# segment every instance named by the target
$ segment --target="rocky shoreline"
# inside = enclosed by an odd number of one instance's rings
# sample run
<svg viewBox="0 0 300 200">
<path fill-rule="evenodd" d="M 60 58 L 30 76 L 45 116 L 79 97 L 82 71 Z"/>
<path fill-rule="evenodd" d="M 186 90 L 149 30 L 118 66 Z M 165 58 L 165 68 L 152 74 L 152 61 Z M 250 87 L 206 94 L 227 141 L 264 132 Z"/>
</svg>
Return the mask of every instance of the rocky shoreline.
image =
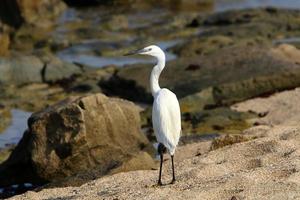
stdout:
<svg viewBox="0 0 300 200">
<path fill-rule="evenodd" d="M 268 125 L 259 125 L 246 130 L 238 137 L 241 139 L 235 139 L 231 136 L 222 137 L 212 141 L 194 143 L 181 146 L 178 150 L 176 156 L 178 177 L 178 181 L 174 184 L 168 184 L 161 187 L 156 186 L 157 171 L 143 170 L 121 173 L 101 178 L 87 183 L 79 187 L 74 187 L 43 189 L 38 191 L 33 191 L 17 196 L 11 199 L 47 199 L 51 198 L 76 199 L 172 199 L 246 199 L 298 199 L 300 192 L 299 172 L 300 166 L 299 159 L 300 148 L 299 143 L 300 127 L 297 125 L 289 125 L 285 123 L 287 118 L 283 119 L 278 115 L 272 115 L 275 113 L 271 112 L 265 116 L 277 119 Z M 245 108 L 250 104 L 254 104 L 258 107 L 263 106 L 265 101 L 269 102 L 270 108 L 275 105 L 281 112 L 286 112 L 286 107 L 284 103 L 279 105 L 275 102 L 285 101 L 286 96 L 292 96 L 300 91 L 297 90 L 293 91 L 288 91 L 265 98 L 254 99 L 236 106 L 241 109 Z M 170 177 L 167 174 L 171 171 L 169 160 L 167 158 L 163 179 L 167 183 Z M 300 113 L 293 113 L 288 117 L 292 121 L 298 118 Z M 290 112 L 297 106 L 288 108 Z"/>
<path fill-rule="evenodd" d="M 208 162 L 205 157 L 216 156 L 210 159 L 220 160 L 217 154 L 228 153 L 267 144 L 270 151 L 259 155 L 253 155 L 253 160 L 240 160 L 251 167 L 244 169 L 238 165 L 230 174 L 238 174 L 237 180 L 252 173 L 261 173 L 270 170 L 268 162 L 261 164 L 273 150 L 280 161 L 286 159 L 292 163 L 295 157 L 281 158 L 284 130 L 291 133 L 292 143 L 297 137 L 297 108 L 293 111 L 288 109 L 297 105 L 298 90 L 283 92 L 277 96 L 263 99 L 277 92 L 289 90 L 300 87 L 300 52 L 297 40 L 300 25 L 299 21 L 300 15 L 297 10 L 273 8 L 263 8 L 239 10 L 211 13 L 211 1 L 201 1 L 200 7 L 207 6 L 203 11 L 189 11 L 194 4 L 182 4 L 177 8 L 171 7 L 169 1 L 163 1 L 160 8 L 150 9 L 151 5 L 140 3 L 134 8 L 120 4 L 120 9 L 116 10 L 111 7 L 102 6 L 81 8 L 69 8 L 62 2 L 55 4 L 56 0 L 47 2 L 40 0 L 33 3 L 19 2 L 20 9 L 16 16 L 6 19 L 0 14 L 0 118 L 0 135 L 12 122 L 11 109 L 20 109 L 34 113 L 28 120 L 28 129 L 17 147 L 8 143 L 7 148 L 0 150 L 0 187 L 9 187 L 16 184 L 33 183 L 32 187 L 49 184 L 43 187 L 75 186 L 65 189 L 46 189 L 39 192 L 30 192 L 16 198 L 24 199 L 31 198 L 58 198 L 61 192 L 68 198 L 73 195 L 79 199 L 85 194 L 84 188 L 100 184 L 111 186 L 119 177 L 124 188 L 128 188 L 127 183 L 132 184 L 137 191 L 144 192 L 149 189 L 144 198 L 154 198 L 156 189 L 151 186 L 155 173 L 151 171 L 139 171 L 109 176 L 112 174 L 134 170 L 147 170 L 156 168 L 152 143 L 154 139 L 151 121 L 151 107 L 152 99 L 148 84 L 152 61 L 135 58 L 130 59 L 122 57 L 124 52 L 152 43 L 168 44 L 166 50 L 171 57 L 160 79 L 161 86 L 169 88 L 176 93 L 179 98 L 182 112 L 183 138 L 178 155 L 179 166 L 189 165 L 181 171 L 183 182 L 176 186 L 166 186 L 161 194 L 168 198 L 168 191 L 176 194 L 178 198 L 183 198 L 186 192 L 181 195 L 177 191 L 196 190 L 190 194 L 190 199 L 199 192 L 193 186 L 184 184 L 191 181 L 192 173 L 209 173 L 191 167 L 193 162 L 212 168 L 223 167 L 230 171 L 230 164 Z M 250 187 L 245 183 L 241 189 L 232 190 L 231 184 L 226 194 L 219 191 L 220 187 L 213 185 L 224 180 L 235 181 L 227 175 L 221 173 L 219 177 L 211 176 L 210 187 L 215 188 L 202 195 L 211 195 L 212 199 L 233 197 L 237 193 L 244 195 L 260 189 Z M 85 198 L 128 198 L 143 197 L 138 194 L 122 196 L 124 189 L 115 188 L 116 194 L 103 191 L 96 194 L 93 189 Z M 274 173 L 283 174 L 282 177 L 297 176 L 298 168 L 292 169 L 290 165 L 277 167 Z M 42 16 L 33 7 L 44 9 L 49 6 L 53 12 Z M 142 174 L 150 179 L 146 181 L 138 178 L 135 184 L 129 181 Z M 149 15 L 142 15 L 136 11 L 140 8 L 147 11 Z M 207 148 L 199 153 L 190 149 L 202 149 L 201 144 Z M 229 163 L 234 162 L 234 154 L 228 157 Z M 269 102 L 274 103 L 279 110 L 268 106 Z M 114 65 L 105 65 L 112 59 L 116 61 Z M 182 155 L 185 151 L 190 152 L 187 159 Z M 201 179 L 197 186 L 208 183 Z M 287 122 L 279 123 L 281 115 Z M 206 136 L 210 141 L 200 142 Z M 287 102 L 282 102 L 283 97 L 288 98 Z M 281 186 L 269 184 L 282 190 Z M 148 20 L 158 15 L 157 20 Z M 280 181 L 280 175 L 276 176 L 276 181 Z M 134 146 L 134 152 L 127 148 Z M 259 184 L 265 183 L 259 177 Z M 103 138 L 111 138 L 106 143 Z M 260 96 L 262 100 L 252 99 Z M 296 180 L 295 189 L 299 186 Z M 95 182 L 88 182 L 98 178 Z"/>
</svg>

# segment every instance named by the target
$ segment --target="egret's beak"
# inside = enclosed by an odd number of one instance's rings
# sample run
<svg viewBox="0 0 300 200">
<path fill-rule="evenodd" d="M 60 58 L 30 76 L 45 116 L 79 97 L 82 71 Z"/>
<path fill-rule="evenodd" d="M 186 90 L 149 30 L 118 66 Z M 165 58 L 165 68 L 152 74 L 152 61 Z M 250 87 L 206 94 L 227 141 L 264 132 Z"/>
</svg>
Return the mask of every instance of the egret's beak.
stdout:
<svg viewBox="0 0 300 200">
<path fill-rule="evenodd" d="M 129 52 L 123 55 L 126 56 L 132 55 L 139 54 L 146 52 L 146 50 L 143 49 L 137 50 Z"/>
</svg>

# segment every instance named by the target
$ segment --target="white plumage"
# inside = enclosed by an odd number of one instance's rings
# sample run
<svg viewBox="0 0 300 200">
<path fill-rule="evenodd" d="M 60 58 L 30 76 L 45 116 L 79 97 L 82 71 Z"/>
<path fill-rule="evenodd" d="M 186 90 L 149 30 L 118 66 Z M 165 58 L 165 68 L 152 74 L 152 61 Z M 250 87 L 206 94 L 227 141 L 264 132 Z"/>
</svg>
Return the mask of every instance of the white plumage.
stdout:
<svg viewBox="0 0 300 200">
<path fill-rule="evenodd" d="M 168 150 L 171 155 L 174 155 L 176 146 L 177 146 L 180 137 L 181 129 L 181 120 L 180 109 L 178 101 L 174 93 L 167 89 L 163 88 L 164 89 L 159 90 L 157 95 L 155 97 L 153 105 L 152 114 L 152 119 L 154 132 L 159 143 L 162 143 Z"/>
<path fill-rule="evenodd" d="M 153 56 L 157 59 L 157 63 L 154 67 L 151 73 L 150 80 L 150 86 L 152 94 L 154 98 L 152 113 L 152 117 L 153 127 L 157 140 L 159 143 L 158 148 L 158 152 L 160 155 L 160 167 L 158 184 L 162 186 L 161 178 L 163 159 L 163 154 L 165 149 L 167 149 L 171 155 L 173 178 L 171 183 L 175 183 L 175 176 L 174 163 L 173 161 L 175 150 L 179 140 L 181 132 L 181 117 L 179 103 L 175 94 L 169 90 L 165 88 L 161 89 L 159 85 L 159 77 L 161 73 L 165 66 L 165 55 L 163 51 L 157 46 L 151 45 L 140 50 L 132 52 L 126 55 L 137 54 L 141 54 Z"/>
</svg>

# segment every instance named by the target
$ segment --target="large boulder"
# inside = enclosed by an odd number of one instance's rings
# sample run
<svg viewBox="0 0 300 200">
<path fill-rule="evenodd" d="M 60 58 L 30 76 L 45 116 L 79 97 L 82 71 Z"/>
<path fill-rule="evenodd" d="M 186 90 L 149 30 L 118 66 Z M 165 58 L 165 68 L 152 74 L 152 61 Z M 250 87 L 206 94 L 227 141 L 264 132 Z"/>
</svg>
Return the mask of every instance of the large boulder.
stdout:
<svg viewBox="0 0 300 200">
<path fill-rule="evenodd" d="M 66 7 L 62 0 L 33 0 L 35 1 L 29 0 L 1 0 L 0 15 L 0 20 L 9 25 L 16 28 L 20 27 L 24 22 L 28 24 L 40 26 L 47 26 L 52 23 L 52 22 Z"/>
<path fill-rule="evenodd" d="M 141 168 L 141 163 L 146 163 L 141 169 L 152 168 L 154 162 L 149 161 L 149 156 L 140 153 L 149 149 L 150 145 L 147 139 L 140 131 L 140 120 L 138 107 L 128 101 L 115 98 L 109 98 L 101 94 L 96 94 L 83 97 L 73 97 L 65 100 L 42 111 L 34 114 L 28 119 L 28 131 L 26 131 L 22 139 L 8 160 L 0 166 L 0 186 L 26 182 L 41 183 L 51 181 L 55 181 L 81 173 L 95 172 L 94 176 L 101 176 L 112 171 L 116 172 L 124 170 L 137 169 Z M 136 156 L 139 162 L 134 161 Z"/>
</svg>

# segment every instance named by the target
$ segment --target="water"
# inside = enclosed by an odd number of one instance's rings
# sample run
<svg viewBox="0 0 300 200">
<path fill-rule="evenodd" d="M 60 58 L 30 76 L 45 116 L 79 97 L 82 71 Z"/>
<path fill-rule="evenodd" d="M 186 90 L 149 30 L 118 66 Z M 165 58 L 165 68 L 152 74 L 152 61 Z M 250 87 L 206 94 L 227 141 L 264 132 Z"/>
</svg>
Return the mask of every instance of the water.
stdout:
<svg viewBox="0 0 300 200">
<path fill-rule="evenodd" d="M 291 44 L 297 47 L 299 47 L 300 45 L 300 37 L 289 37 L 291 38 L 286 38 L 275 40 L 273 42 L 274 45 L 285 44 Z"/>
<path fill-rule="evenodd" d="M 300 1 L 298 0 L 216 0 L 214 6 L 214 12 L 219 12 L 228 10 L 239 9 L 253 8 L 264 7 L 276 7 L 281 8 L 296 9 L 300 9 Z"/>
<path fill-rule="evenodd" d="M 102 46 L 108 47 L 114 44 L 110 44 L 97 40 L 86 40 L 79 44 L 73 46 L 57 53 L 58 56 L 63 60 L 67 62 L 73 63 L 77 63 L 85 65 L 96 68 L 99 68 L 110 65 L 121 66 L 132 64 L 141 63 L 150 63 L 154 60 L 146 56 L 125 56 L 121 55 L 115 56 L 103 56 L 93 55 L 92 51 L 101 51 Z M 159 46 L 166 52 L 166 60 L 168 61 L 176 59 L 176 55 L 166 51 L 169 48 L 176 45 L 176 44 L 180 43 L 180 40 L 173 40 L 171 41 L 162 41 L 155 43 Z"/>
<path fill-rule="evenodd" d="M 24 183 L 22 184 L 17 184 L 9 186 L 4 188 L 0 188 L 0 199 L 5 199 L 18 194 L 21 194 L 29 190 L 33 190 L 35 188 L 39 186 L 29 183 Z"/>
<path fill-rule="evenodd" d="M 8 145 L 13 144 L 17 144 L 20 140 L 22 137 L 24 132 L 27 128 L 27 119 L 30 117 L 31 113 L 27 112 L 18 109 L 14 109 L 10 112 L 12 112 L 12 122 L 10 126 L 3 132 L 0 135 L 0 149 L 3 148 L 4 148 Z"/>
</svg>

